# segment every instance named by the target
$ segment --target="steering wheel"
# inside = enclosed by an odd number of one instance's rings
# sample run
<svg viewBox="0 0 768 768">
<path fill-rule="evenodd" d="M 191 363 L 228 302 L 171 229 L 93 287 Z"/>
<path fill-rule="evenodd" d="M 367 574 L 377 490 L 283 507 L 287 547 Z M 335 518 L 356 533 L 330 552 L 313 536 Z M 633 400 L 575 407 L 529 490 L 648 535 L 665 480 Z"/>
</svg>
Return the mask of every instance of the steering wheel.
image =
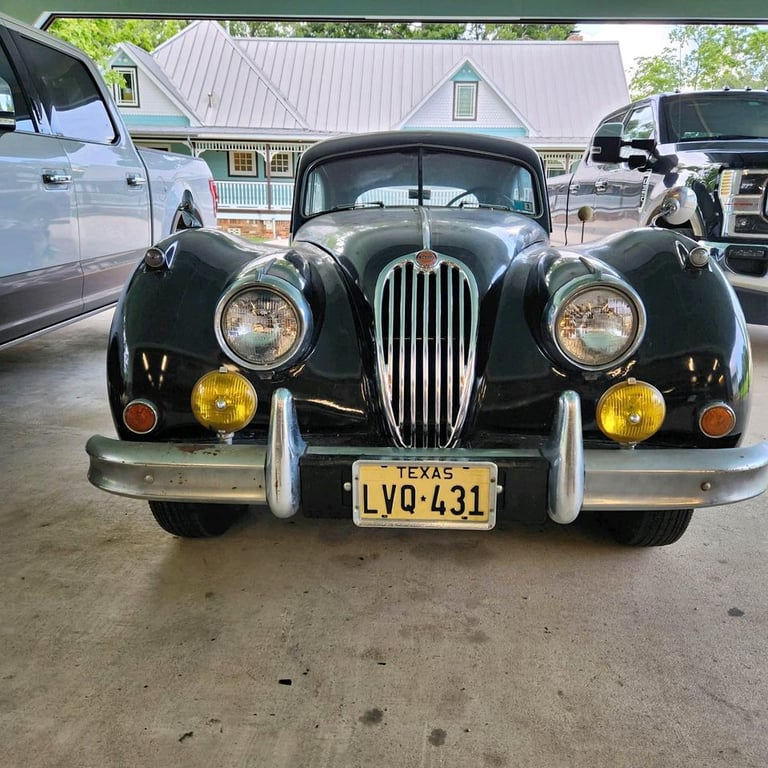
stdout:
<svg viewBox="0 0 768 768">
<path fill-rule="evenodd" d="M 502 205 L 513 210 L 515 205 L 514 200 L 505 194 L 494 188 L 489 186 L 477 186 L 460 193 L 452 198 L 446 205 L 450 207 L 464 198 L 474 194 L 480 204 L 493 205 Z"/>
</svg>

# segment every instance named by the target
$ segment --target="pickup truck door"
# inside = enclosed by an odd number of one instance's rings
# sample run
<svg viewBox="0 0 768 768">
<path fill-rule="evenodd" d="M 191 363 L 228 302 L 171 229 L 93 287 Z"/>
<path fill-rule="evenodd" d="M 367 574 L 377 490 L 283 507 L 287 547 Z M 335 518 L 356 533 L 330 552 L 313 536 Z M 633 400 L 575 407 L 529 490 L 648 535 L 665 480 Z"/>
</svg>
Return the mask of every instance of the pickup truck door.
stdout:
<svg viewBox="0 0 768 768">
<path fill-rule="evenodd" d="M 642 171 L 630 164 L 630 158 L 638 158 L 642 162 L 647 161 L 647 151 L 626 146 L 621 151 L 623 160 L 616 174 L 616 183 L 620 187 L 622 216 L 617 221 L 618 229 L 628 229 L 647 224 L 640 219 L 644 186 L 648 183 L 649 172 Z M 652 103 L 643 103 L 634 107 L 629 113 L 625 121 L 622 137 L 623 141 L 658 139 Z"/>
<path fill-rule="evenodd" d="M 17 61 L 13 38 L 0 26 L 0 76 L 11 89 L 16 120 L 16 129 L 0 133 L 0 263 L 0 346 L 75 317 L 81 312 L 83 275 L 80 267 L 76 203 L 70 163 L 59 139 L 52 135 L 35 93 L 28 80 L 10 61 Z"/>
<path fill-rule="evenodd" d="M 576 245 L 600 238 L 615 230 L 615 221 L 621 206 L 621 192 L 616 183 L 616 172 L 619 164 L 601 162 L 587 151 L 564 189 L 550 187 L 550 198 L 553 202 L 552 220 L 553 224 L 552 242 L 556 245 Z M 602 122 L 595 134 L 619 135 L 622 116 L 614 114 Z"/>
<path fill-rule="evenodd" d="M 110 304 L 118 298 L 120 288 L 151 241 L 151 224 L 149 192 L 145 169 L 131 140 L 98 82 L 98 75 L 86 61 L 27 38 L 22 38 L 21 47 L 25 58 L 39 79 L 53 129 L 58 135 L 70 163 L 79 217 L 80 258 L 83 274 L 83 302 L 85 312 Z"/>
</svg>

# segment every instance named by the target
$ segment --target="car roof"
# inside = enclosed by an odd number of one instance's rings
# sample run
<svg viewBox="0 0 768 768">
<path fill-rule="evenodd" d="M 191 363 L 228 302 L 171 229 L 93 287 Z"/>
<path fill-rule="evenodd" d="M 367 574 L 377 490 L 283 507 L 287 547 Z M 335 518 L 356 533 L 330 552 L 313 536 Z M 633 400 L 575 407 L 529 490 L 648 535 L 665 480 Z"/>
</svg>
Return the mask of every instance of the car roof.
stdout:
<svg viewBox="0 0 768 768">
<path fill-rule="evenodd" d="M 338 154 L 383 150 L 391 148 L 420 147 L 455 149 L 504 155 L 531 165 L 535 169 L 541 169 L 541 159 L 536 151 L 522 143 L 505 138 L 482 134 L 466 133 L 451 131 L 408 131 L 398 130 L 349 135 L 327 139 L 317 143 L 303 153 L 302 164 L 311 163 L 321 158 Z"/>
</svg>

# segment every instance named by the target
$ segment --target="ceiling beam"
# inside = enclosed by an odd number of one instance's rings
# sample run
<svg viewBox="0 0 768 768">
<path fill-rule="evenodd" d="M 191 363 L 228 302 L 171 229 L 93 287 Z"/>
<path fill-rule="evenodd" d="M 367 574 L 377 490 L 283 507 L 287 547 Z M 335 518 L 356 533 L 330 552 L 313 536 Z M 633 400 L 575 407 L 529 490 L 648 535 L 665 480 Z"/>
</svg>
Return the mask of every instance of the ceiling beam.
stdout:
<svg viewBox="0 0 768 768">
<path fill-rule="evenodd" d="M 552 22 L 575 23 L 658 21 L 664 23 L 758 23 L 768 21 L 768 10 L 764 0 L 684 0 L 671 3 L 667 0 L 644 0 L 643 4 L 610 2 L 606 0 L 583 0 L 577 4 L 570 0 L 477 0 L 469 4 L 464 0 L 387 0 L 217 0 L 64 0 L 3 0 L 3 13 L 44 28 L 57 16 L 118 17 L 123 16 L 150 17 L 313 20 L 408 21 L 472 21 L 546 23 Z"/>
</svg>

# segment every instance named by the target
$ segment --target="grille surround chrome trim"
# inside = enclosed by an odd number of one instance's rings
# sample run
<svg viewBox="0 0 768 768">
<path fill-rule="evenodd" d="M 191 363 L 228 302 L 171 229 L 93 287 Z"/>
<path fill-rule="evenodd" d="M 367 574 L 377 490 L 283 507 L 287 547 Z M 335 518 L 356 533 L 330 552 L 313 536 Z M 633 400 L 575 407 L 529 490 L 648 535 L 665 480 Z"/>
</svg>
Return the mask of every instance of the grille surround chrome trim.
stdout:
<svg viewBox="0 0 768 768">
<path fill-rule="evenodd" d="M 397 447 L 409 448 L 422 447 L 449 448 L 457 446 L 468 413 L 474 381 L 479 315 L 479 294 L 474 275 L 462 261 L 439 254 L 436 266 L 427 271 L 420 269 L 413 253 L 393 260 L 383 269 L 376 283 L 374 304 L 376 359 L 380 397 L 390 434 Z M 419 370 L 423 371 L 421 387 L 412 379 Z M 452 303 L 455 297 L 460 305 L 456 314 Z M 418 303 L 420 294 L 423 300 L 420 313 Z M 434 338 L 430 340 L 430 329 L 434 329 Z"/>
</svg>

